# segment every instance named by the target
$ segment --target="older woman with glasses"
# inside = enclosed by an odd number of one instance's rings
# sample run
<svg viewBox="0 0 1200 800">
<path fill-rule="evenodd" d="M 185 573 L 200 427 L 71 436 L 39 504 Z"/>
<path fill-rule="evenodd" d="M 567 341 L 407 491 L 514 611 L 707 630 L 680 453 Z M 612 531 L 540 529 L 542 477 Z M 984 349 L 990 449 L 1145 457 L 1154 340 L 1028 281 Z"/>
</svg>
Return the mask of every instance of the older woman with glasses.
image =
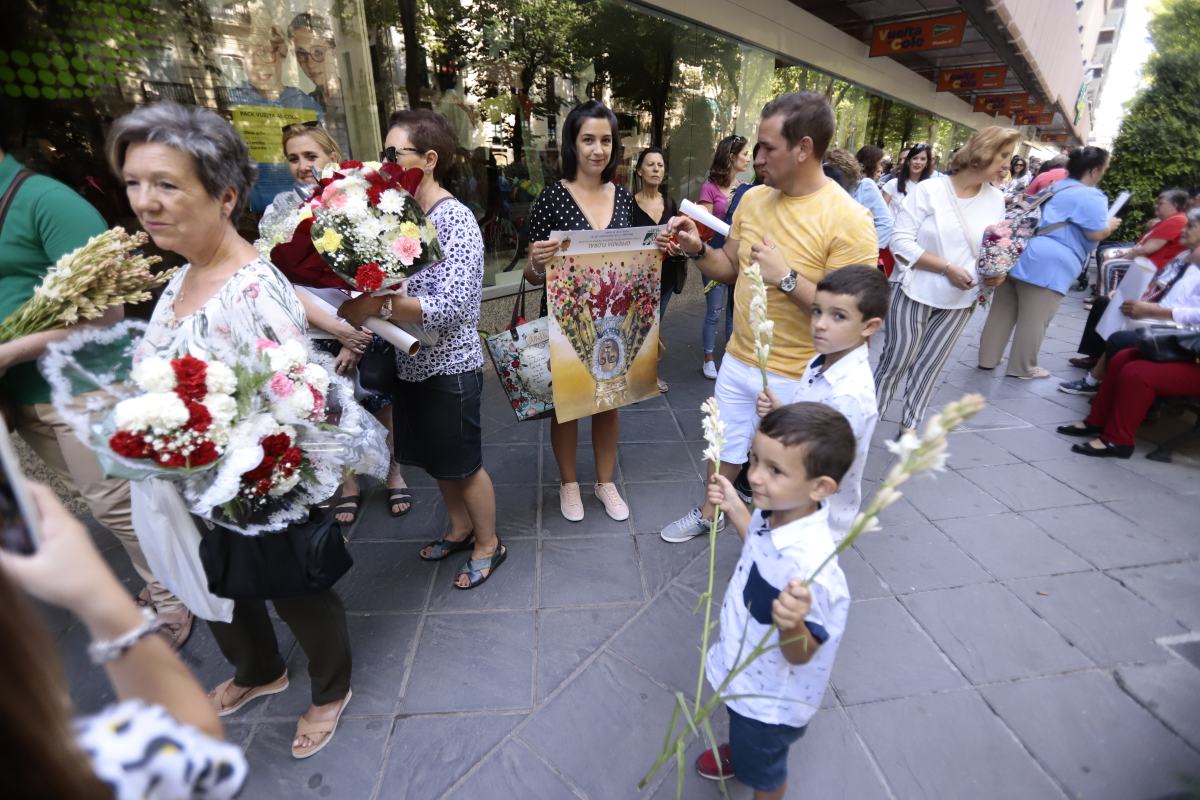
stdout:
<svg viewBox="0 0 1200 800">
<path fill-rule="evenodd" d="M 438 342 L 411 355 L 398 352 L 395 363 L 398 381 L 393 405 L 396 461 L 423 468 L 436 480 L 447 511 L 449 529 L 419 552 L 420 559 L 437 562 L 463 550 L 470 552 L 452 583 L 458 589 L 469 590 L 486 582 L 506 558 L 507 551 L 496 532 L 496 504 L 492 481 L 482 462 L 481 410 L 483 351 L 478 333 L 484 266 L 484 242 L 474 214 L 442 185 L 454 165 L 457 138 L 448 120 L 437 112 L 421 109 L 395 112 L 390 118 L 382 159 L 425 172 L 414 198 L 436 230 L 445 257 L 440 263 L 424 268 L 407 281 L 406 296 L 393 299 L 389 318 L 415 323 L 438 334 Z M 384 311 L 385 298 L 363 295 L 342 305 L 338 312 L 356 326 Z"/>
<path fill-rule="evenodd" d="M 169 357 L 189 353 L 229 360 L 264 339 L 280 343 L 290 340 L 305 341 L 306 320 L 303 309 L 290 283 L 237 232 L 235 221 L 245 208 L 256 171 L 246 145 L 226 120 L 205 109 L 165 103 L 139 108 L 114 122 L 107 144 L 108 162 L 124 181 L 130 206 L 158 248 L 179 254 L 188 262 L 172 279 L 157 302 L 139 350 Z M 351 656 L 344 606 L 331 588 L 318 594 L 274 599 L 272 604 L 307 656 L 312 703 L 300 720 L 290 749 L 294 758 L 308 758 L 327 745 L 350 698 Z M 256 698 L 284 691 L 289 685 L 288 674 L 264 600 L 236 600 L 231 622 L 209 622 L 219 649 L 237 671 L 208 695 L 219 716 L 231 715 Z M 138 538 L 172 535 L 166 521 L 150 530 L 137 529 Z M 134 505 L 146 502 L 135 492 Z M 152 503 L 145 514 L 156 514 Z"/>
</svg>

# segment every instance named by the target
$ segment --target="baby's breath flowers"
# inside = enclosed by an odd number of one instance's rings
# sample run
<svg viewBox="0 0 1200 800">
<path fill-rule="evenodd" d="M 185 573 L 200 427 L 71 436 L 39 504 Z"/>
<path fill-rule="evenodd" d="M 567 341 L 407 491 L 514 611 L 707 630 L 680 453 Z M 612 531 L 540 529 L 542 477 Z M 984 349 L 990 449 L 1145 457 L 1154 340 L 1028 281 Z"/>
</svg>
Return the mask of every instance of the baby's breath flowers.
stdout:
<svg viewBox="0 0 1200 800">
<path fill-rule="evenodd" d="M 661 750 L 654 763 L 638 785 L 644 789 L 664 764 L 673 759 L 676 764 L 676 799 L 682 798 L 685 765 L 684 754 L 693 737 L 703 736 L 709 748 L 716 749 L 717 745 L 710 719 L 728 698 L 725 693 L 733 680 L 744 672 L 761 656 L 788 643 L 779 640 L 777 628 L 772 624 L 754 646 L 746 642 L 743 630 L 740 650 L 745 653 L 737 659 L 727 675 L 705 703 L 700 702 L 708 643 L 715 560 L 713 556 L 715 541 L 716 513 L 710 536 L 710 561 L 708 591 L 700 600 L 707 603 L 705 623 L 702 635 L 701 658 L 696 695 L 690 706 L 683 692 L 676 692 L 672 716 Z M 947 405 L 928 422 L 922 437 L 910 432 L 887 446 L 898 457 L 879 488 L 854 522 L 846 536 L 803 583 L 807 587 L 837 555 L 849 548 L 860 535 L 880 529 L 878 518 L 881 512 L 902 497 L 897 487 L 920 472 L 944 470 L 947 454 L 947 436 L 954 429 L 981 410 L 985 405 L 983 397 L 973 393 Z M 704 422 L 705 439 L 709 446 L 705 451 L 706 460 L 714 451 L 719 457 L 719 447 L 714 445 L 718 435 L 723 434 L 723 426 L 715 415 L 717 403 L 712 398 L 701 407 L 707 413 Z M 677 725 L 682 715 L 684 724 Z M 723 635 L 734 635 L 726 630 Z"/>
<path fill-rule="evenodd" d="M 766 288 L 759 266 L 753 262 L 742 272 L 749 281 L 751 292 L 751 298 L 749 306 L 749 321 L 755 340 L 755 353 L 762 376 L 764 392 L 768 387 L 767 367 L 773 338 L 774 322 L 768 318 Z"/>
<path fill-rule="evenodd" d="M 0 323 L 0 343 L 31 334 L 69 326 L 81 321 L 99 319 L 109 307 L 145 302 L 151 298 L 150 289 L 163 284 L 174 275 L 174 268 L 154 275 L 150 269 L 161 260 L 153 256 L 144 256 L 137 252 L 149 239 L 145 233 L 128 234 L 123 228 L 117 227 L 91 238 L 85 245 L 59 259 L 35 289 L 32 297 Z"/>
</svg>

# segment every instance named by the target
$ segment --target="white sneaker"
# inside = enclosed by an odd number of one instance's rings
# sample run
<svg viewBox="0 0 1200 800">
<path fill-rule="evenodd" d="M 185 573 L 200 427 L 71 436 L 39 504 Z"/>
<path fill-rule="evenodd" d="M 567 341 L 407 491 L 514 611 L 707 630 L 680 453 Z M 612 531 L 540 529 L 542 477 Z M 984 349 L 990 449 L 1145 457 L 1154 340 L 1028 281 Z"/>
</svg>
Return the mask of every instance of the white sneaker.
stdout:
<svg viewBox="0 0 1200 800">
<path fill-rule="evenodd" d="M 717 369 L 715 361 L 707 361 L 703 361 L 702 372 L 705 377 L 711 380 L 715 380 L 717 377 Z"/>
<path fill-rule="evenodd" d="M 614 483 L 601 483 L 597 482 L 594 487 L 595 494 L 605 508 L 606 512 L 613 520 L 620 521 L 628 520 L 629 510 L 627 505 L 620 495 Z"/>
<path fill-rule="evenodd" d="M 665 541 L 671 543 L 682 543 L 709 532 L 711 521 L 704 518 L 699 507 L 692 509 L 688 514 L 666 526 L 660 533 L 660 537 Z M 718 533 L 723 532 L 725 525 L 725 516 L 721 515 L 717 529 Z"/>
<path fill-rule="evenodd" d="M 563 517 L 569 521 L 576 522 L 580 521 L 585 517 L 578 482 L 560 484 L 559 490 L 560 500 L 560 510 Z"/>
</svg>

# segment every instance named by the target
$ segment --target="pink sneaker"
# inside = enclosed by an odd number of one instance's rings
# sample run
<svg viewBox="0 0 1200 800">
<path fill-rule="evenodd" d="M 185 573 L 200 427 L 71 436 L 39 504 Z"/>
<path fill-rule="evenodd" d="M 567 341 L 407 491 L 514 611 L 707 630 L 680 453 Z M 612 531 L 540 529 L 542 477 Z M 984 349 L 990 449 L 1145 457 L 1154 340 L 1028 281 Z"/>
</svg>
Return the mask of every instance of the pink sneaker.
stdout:
<svg viewBox="0 0 1200 800">
<path fill-rule="evenodd" d="M 607 514 L 614 520 L 619 521 L 627 520 L 629 516 L 629 510 L 627 505 L 620 495 L 614 483 L 596 483 L 594 489 L 596 496 L 604 506 Z"/>
<path fill-rule="evenodd" d="M 584 517 L 584 511 L 578 482 L 560 484 L 560 510 L 564 518 L 573 522 L 581 521 Z"/>
</svg>

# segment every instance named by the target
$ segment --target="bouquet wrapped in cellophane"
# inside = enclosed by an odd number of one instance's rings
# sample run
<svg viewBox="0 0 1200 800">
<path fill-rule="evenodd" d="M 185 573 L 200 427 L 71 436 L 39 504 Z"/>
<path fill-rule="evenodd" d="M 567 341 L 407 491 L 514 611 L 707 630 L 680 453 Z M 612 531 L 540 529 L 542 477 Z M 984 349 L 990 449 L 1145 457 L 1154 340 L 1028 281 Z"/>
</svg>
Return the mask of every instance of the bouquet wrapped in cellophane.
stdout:
<svg viewBox="0 0 1200 800">
<path fill-rule="evenodd" d="M 111 307 L 144 302 L 151 298 L 151 289 L 164 284 L 177 270 L 171 269 L 155 274 L 150 269 L 160 261 L 159 257 L 144 256 L 137 252 L 149 240 L 145 233 L 128 234 L 123 228 L 117 227 L 91 238 L 84 246 L 63 256 L 49 270 L 30 298 L 0 323 L 0 342 L 11 341 L 22 336 L 65 327 L 84 321 L 98 319 Z"/>
<path fill-rule="evenodd" d="M 345 465 L 382 480 L 387 474 L 389 457 L 384 428 L 354 401 L 351 385 L 309 354 L 303 342 L 262 340 L 231 358 L 217 359 L 201 352 L 169 358 L 138 353 L 138 344 L 145 332 L 144 322 L 128 321 L 106 330 L 86 329 L 50 346 L 39 367 L 52 387 L 52 402 L 79 438 L 97 454 L 107 474 L 132 480 L 161 479 L 175 482 L 190 512 L 247 536 L 280 529 L 306 518 L 311 507 L 331 497 L 339 486 Z"/>
</svg>

